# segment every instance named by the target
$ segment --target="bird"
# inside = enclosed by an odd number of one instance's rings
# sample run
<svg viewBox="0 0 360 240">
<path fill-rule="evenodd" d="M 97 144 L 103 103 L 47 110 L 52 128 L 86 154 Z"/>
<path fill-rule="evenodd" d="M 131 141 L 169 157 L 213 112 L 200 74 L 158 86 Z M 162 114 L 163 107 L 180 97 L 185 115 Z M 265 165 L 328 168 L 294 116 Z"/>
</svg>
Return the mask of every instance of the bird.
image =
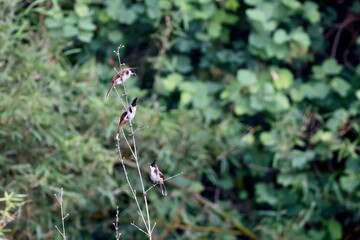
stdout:
<svg viewBox="0 0 360 240">
<path fill-rule="evenodd" d="M 116 140 L 119 140 L 119 134 L 121 129 L 127 122 L 131 122 L 135 116 L 137 107 L 137 99 L 139 98 L 135 98 L 130 105 L 122 114 L 119 121 L 119 126 L 116 134 L 115 137 Z"/>
<path fill-rule="evenodd" d="M 160 185 L 161 191 L 163 196 L 167 196 L 167 192 L 164 181 L 164 177 L 160 170 L 159 169 L 156 163 L 156 160 L 150 164 L 150 171 L 151 169 L 150 176 L 151 180 L 155 183 Z"/>
<path fill-rule="evenodd" d="M 121 85 L 125 83 L 125 81 L 129 79 L 132 75 L 135 75 L 135 72 L 133 70 L 137 68 L 126 68 L 116 73 L 114 76 L 112 80 L 112 83 L 106 95 L 106 99 L 107 98 L 113 87 L 117 84 L 121 84 Z"/>
</svg>

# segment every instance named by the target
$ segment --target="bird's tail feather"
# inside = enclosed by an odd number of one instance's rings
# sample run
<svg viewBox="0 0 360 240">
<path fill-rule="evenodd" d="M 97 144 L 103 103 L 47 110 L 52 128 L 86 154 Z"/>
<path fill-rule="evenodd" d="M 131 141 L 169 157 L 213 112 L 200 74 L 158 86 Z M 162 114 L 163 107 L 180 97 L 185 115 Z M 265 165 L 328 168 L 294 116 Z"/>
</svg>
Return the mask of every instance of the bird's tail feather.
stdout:
<svg viewBox="0 0 360 240">
<path fill-rule="evenodd" d="M 113 84 L 112 84 L 109 89 L 106 95 L 106 99 L 114 86 Z"/>
<path fill-rule="evenodd" d="M 167 191 L 164 183 L 160 183 L 159 186 L 160 184 L 161 191 L 163 196 L 167 196 Z"/>
</svg>

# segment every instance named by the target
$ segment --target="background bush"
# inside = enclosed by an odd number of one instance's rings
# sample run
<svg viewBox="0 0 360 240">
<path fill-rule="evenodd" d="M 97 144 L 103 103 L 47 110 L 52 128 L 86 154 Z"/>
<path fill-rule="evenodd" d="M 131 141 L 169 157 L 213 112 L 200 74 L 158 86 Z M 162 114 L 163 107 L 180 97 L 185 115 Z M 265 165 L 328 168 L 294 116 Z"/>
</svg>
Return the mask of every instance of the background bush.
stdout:
<svg viewBox="0 0 360 240">
<path fill-rule="evenodd" d="M 152 217 L 157 223 L 155 239 L 358 239 L 360 232 L 360 176 L 360 72 L 359 57 L 360 5 L 357 1 L 235 0 L 186 0 L 178 1 L 156 0 L 133 1 L 93 0 L 64 1 L 58 0 L 17 1 L 3 0 L 0 4 L 0 73 L 1 84 L 0 119 L 0 144 L 1 190 L 5 198 L 0 199 L 3 219 L 6 214 L 16 216 L 5 228 L 12 230 L 5 235 L 11 239 L 36 239 L 61 238 L 53 227 L 60 224 L 59 207 L 53 195 L 63 186 L 66 211 L 70 213 L 66 226 L 70 239 L 111 239 L 115 234 L 112 226 L 117 204 L 120 209 L 120 229 L 125 239 L 141 239 L 143 234 L 128 224 L 137 218 L 136 208 L 131 200 L 115 147 L 113 137 L 122 108 L 114 93 L 103 99 L 118 62 L 113 50 L 120 44 L 127 46 L 122 51 L 123 61 L 133 67 L 138 67 L 136 79 L 129 81 L 129 95 L 140 99 L 135 125 L 150 127 L 137 135 L 141 163 L 148 172 L 147 164 L 156 158 L 166 176 L 183 171 L 184 175 L 168 183 L 169 197 L 164 198 L 155 190 L 149 194 Z M 17 196 L 11 209 L 8 193 L 27 195 L 19 213 L 18 208 L 22 195 Z"/>
</svg>

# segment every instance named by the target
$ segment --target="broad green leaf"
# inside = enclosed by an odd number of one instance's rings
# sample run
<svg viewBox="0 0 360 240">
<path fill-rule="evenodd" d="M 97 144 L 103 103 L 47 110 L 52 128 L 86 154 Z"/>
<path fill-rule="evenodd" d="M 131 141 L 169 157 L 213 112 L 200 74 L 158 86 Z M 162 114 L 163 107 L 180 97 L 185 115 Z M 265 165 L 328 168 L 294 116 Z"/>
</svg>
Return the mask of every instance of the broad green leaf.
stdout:
<svg viewBox="0 0 360 240">
<path fill-rule="evenodd" d="M 281 0 L 281 3 L 293 10 L 299 9 L 301 7 L 301 3 L 299 1 L 295 0 Z"/>
<path fill-rule="evenodd" d="M 260 97 L 260 96 L 255 95 L 251 95 L 250 98 L 250 106 L 253 110 L 260 111 L 264 110 L 265 106 L 264 102 L 263 101 Z"/>
<path fill-rule="evenodd" d="M 307 1 L 303 6 L 303 10 L 304 18 L 306 18 L 310 23 L 314 24 L 319 22 L 321 18 L 320 12 L 318 10 L 318 6 L 315 2 L 311 2 Z"/>
<path fill-rule="evenodd" d="M 189 191 L 194 192 L 202 192 L 204 190 L 204 186 L 199 182 L 192 182 L 192 184 L 190 186 Z"/>
<path fill-rule="evenodd" d="M 338 240 L 342 238 L 343 237 L 343 233 L 342 226 L 338 221 L 332 219 L 328 221 L 328 231 L 330 235 L 330 239 L 333 240 Z"/>
<path fill-rule="evenodd" d="M 275 87 L 280 90 L 281 89 L 288 89 L 293 83 L 293 75 L 291 71 L 287 69 L 283 69 L 275 70 L 276 69 L 272 70 L 271 71 Z"/>
<path fill-rule="evenodd" d="M 213 38 L 218 38 L 221 34 L 222 27 L 220 23 L 216 22 L 212 21 L 214 22 L 211 22 L 208 28 L 209 35 Z"/>
<path fill-rule="evenodd" d="M 346 97 L 350 89 L 350 84 L 343 79 L 341 78 L 336 77 L 332 79 L 330 84 L 334 92 L 335 91 L 337 93 L 342 97 Z"/>
<path fill-rule="evenodd" d="M 156 78 L 155 84 L 155 88 L 157 92 L 166 96 L 169 96 L 183 80 L 183 76 L 177 73 L 172 73 L 167 76 L 168 77 L 162 78 Z"/>
<path fill-rule="evenodd" d="M 300 169 L 305 167 L 310 160 L 313 160 L 314 156 L 315 158 L 315 154 L 313 151 L 309 150 L 308 150 L 304 152 L 299 150 L 293 150 L 289 157 L 293 167 L 295 168 L 299 168 Z"/>
<path fill-rule="evenodd" d="M 185 55 L 177 55 L 174 57 L 174 61 L 176 64 L 176 70 L 180 72 L 181 73 L 187 73 L 191 71 L 192 69 L 191 59 Z"/>
<path fill-rule="evenodd" d="M 354 171 L 350 170 L 346 170 L 346 171 L 345 175 L 340 178 L 340 184 L 343 190 L 344 190 L 349 193 L 352 193 L 358 187 L 360 183 L 360 179 L 356 173 Z"/>
<path fill-rule="evenodd" d="M 122 32 L 118 31 L 111 31 L 107 33 L 107 36 L 109 40 L 113 43 L 118 43 L 122 41 L 123 37 L 123 36 Z"/>
<path fill-rule="evenodd" d="M 288 35 L 284 29 L 280 29 L 276 30 L 273 36 L 273 38 L 274 42 L 278 44 L 282 44 L 288 41 L 289 40 L 289 36 Z"/>
<path fill-rule="evenodd" d="M 309 35 L 301 28 L 299 28 L 292 32 L 291 32 L 290 36 L 292 40 L 298 43 L 302 48 L 307 49 L 310 45 L 311 41 Z"/>
<path fill-rule="evenodd" d="M 76 36 L 79 32 L 79 30 L 75 27 L 72 25 L 65 25 L 63 29 L 64 36 L 67 37 L 71 37 Z"/>
<path fill-rule="evenodd" d="M 260 203 L 267 203 L 270 205 L 275 205 L 278 201 L 277 197 L 273 195 L 272 189 L 270 186 L 263 183 L 259 183 L 255 185 L 256 193 L 256 197 L 257 195 L 256 201 Z"/>
<path fill-rule="evenodd" d="M 80 40 L 84 42 L 90 42 L 93 36 L 93 32 L 87 31 L 80 31 L 78 35 L 79 40 Z"/>
<path fill-rule="evenodd" d="M 249 43 L 253 46 L 258 48 L 262 48 L 267 46 L 271 41 L 271 37 L 268 34 L 264 33 L 259 33 L 251 32 L 249 36 Z"/>
<path fill-rule="evenodd" d="M 147 7 L 147 15 L 148 15 L 150 19 L 156 19 L 160 17 L 161 16 L 161 12 L 159 6 L 159 0 L 145 0 L 145 3 Z"/>
<path fill-rule="evenodd" d="M 266 52 L 269 57 L 275 57 L 278 59 L 285 60 L 289 55 L 289 49 L 287 45 L 285 44 L 277 44 L 274 42 L 269 42 L 271 43 L 266 46 Z"/>
<path fill-rule="evenodd" d="M 240 86 L 244 87 L 248 86 L 257 82 L 257 78 L 255 74 L 251 71 L 246 69 L 239 69 L 237 73 L 237 81 L 242 85 Z"/>
<path fill-rule="evenodd" d="M 89 13 L 89 9 L 87 5 L 83 3 L 82 3 L 79 1 L 78 0 L 75 4 L 74 9 L 75 13 L 80 17 L 84 17 L 88 15 Z"/>
<path fill-rule="evenodd" d="M 245 0 L 245 3 L 249 5 L 254 6 L 261 4 L 264 0 Z"/>
<path fill-rule="evenodd" d="M 271 107 L 272 110 L 276 112 L 278 111 L 282 111 L 286 110 L 290 108 L 290 104 L 289 100 L 284 94 L 278 93 L 276 95 L 275 93 L 274 99 L 275 101 L 273 107 Z"/>
<path fill-rule="evenodd" d="M 337 60 L 336 60 L 332 58 L 325 60 L 322 64 L 323 71 L 328 74 L 331 75 L 339 74 L 342 70 L 343 68 L 342 66 L 338 64 Z"/>
<path fill-rule="evenodd" d="M 266 14 L 262 11 L 261 10 L 256 8 L 257 9 L 250 9 L 246 10 L 246 14 L 249 19 L 255 21 L 263 23 L 264 22 L 268 19 L 266 19 Z"/>
<path fill-rule="evenodd" d="M 360 89 L 358 90 L 357 90 L 355 94 L 358 100 L 360 100 Z"/>
<path fill-rule="evenodd" d="M 48 17 L 50 18 L 46 18 L 45 21 L 45 25 L 49 28 L 58 28 L 62 27 L 63 23 L 63 20 L 62 19 L 58 19 L 52 18 Z"/>
<path fill-rule="evenodd" d="M 90 31 L 92 31 L 96 29 L 96 25 L 92 23 L 92 22 L 91 18 L 83 18 L 79 19 L 78 23 L 78 27 L 83 30 Z"/>
<path fill-rule="evenodd" d="M 276 138 L 273 133 L 269 132 L 262 132 L 260 135 L 260 139 L 261 143 L 265 146 L 272 147 L 270 146 L 275 146 L 277 141 L 276 142 Z"/>
</svg>

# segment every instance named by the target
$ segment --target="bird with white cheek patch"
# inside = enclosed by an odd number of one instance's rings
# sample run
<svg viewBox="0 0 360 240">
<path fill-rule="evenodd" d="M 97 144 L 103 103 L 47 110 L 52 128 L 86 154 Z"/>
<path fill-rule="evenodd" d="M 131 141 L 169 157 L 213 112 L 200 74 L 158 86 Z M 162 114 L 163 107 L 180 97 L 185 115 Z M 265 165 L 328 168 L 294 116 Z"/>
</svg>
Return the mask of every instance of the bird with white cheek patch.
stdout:
<svg viewBox="0 0 360 240">
<path fill-rule="evenodd" d="M 151 169 L 150 176 L 151 180 L 155 183 L 159 184 L 163 196 L 167 196 L 167 190 L 166 190 L 164 177 L 160 170 L 159 169 L 156 163 L 156 160 L 150 164 L 150 171 Z"/>
<path fill-rule="evenodd" d="M 119 123 L 118 129 L 116 134 L 115 137 L 116 140 L 119 140 L 119 134 L 121 129 L 127 122 L 131 122 L 135 116 L 137 107 L 137 99 L 139 98 L 135 98 L 130 105 L 122 114 L 120 118 Z"/>
<path fill-rule="evenodd" d="M 107 98 L 109 94 L 116 84 L 121 84 L 121 85 L 125 83 L 125 81 L 129 79 L 132 75 L 135 75 L 135 72 L 133 70 L 136 68 L 126 68 L 120 71 L 121 72 L 116 73 L 112 80 L 112 82 L 111 86 L 108 91 L 106 95 Z"/>
</svg>

